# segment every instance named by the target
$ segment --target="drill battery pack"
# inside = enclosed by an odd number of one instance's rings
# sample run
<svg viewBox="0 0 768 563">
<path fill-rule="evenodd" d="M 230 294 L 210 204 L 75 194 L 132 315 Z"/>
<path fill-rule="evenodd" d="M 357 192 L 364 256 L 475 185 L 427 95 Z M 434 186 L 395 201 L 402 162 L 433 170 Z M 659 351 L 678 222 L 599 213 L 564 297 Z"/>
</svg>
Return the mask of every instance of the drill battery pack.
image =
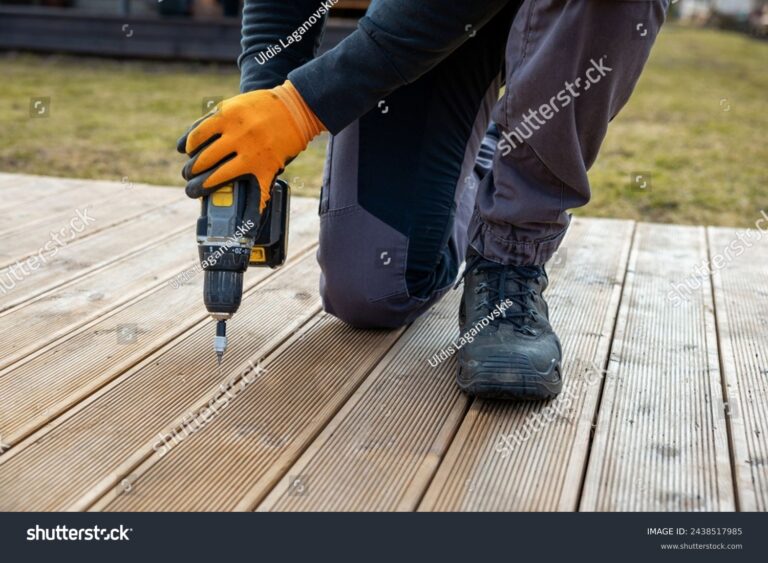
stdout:
<svg viewBox="0 0 768 563">
<path fill-rule="evenodd" d="M 268 267 L 275 269 L 283 265 L 286 261 L 289 229 L 290 186 L 282 180 L 277 180 L 273 187 L 270 200 L 268 203 L 256 234 L 254 245 L 251 251 L 249 266 Z"/>
<path fill-rule="evenodd" d="M 207 271 L 235 271 L 244 272 L 249 266 L 277 268 L 284 264 L 287 254 L 290 200 L 290 188 L 283 180 L 277 180 L 273 186 L 270 199 L 260 217 L 258 211 L 258 184 L 241 181 L 234 185 L 225 186 L 202 201 L 202 213 L 197 223 L 197 234 L 199 255 L 203 268 Z M 250 222 L 251 229 L 245 230 L 244 225 Z M 253 201 L 248 197 L 257 194 Z"/>
</svg>

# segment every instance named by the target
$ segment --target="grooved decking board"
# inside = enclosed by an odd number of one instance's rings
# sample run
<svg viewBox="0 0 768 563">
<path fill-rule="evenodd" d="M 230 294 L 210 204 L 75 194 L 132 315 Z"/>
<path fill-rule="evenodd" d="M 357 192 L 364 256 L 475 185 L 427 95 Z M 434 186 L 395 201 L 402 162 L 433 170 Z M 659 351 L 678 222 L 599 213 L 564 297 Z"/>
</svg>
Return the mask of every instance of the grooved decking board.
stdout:
<svg viewBox="0 0 768 563">
<path fill-rule="evenodd" d="M 711 263 L 714 271 L 713 281 L 722 364 L 729 408 L 727 412 L 731 430 L 731 439 L 735 464 L 735 481 L 740 509 L 744 511 L 768 511 L 768 234 L 752 229 L 746 238 L 743 231 L 709 227 L 708 232 Z"/>
<path fill-rule="evenodd" d="M 207 320 L 151 355 L 54 421 L 0 457 L 0 510 L 59 510 L 80 506 L 89 496 L 99 497 L 115 484 L 122 466 L 133 467 L 132 456 L 139 456 L 135 463 L 142 461 L 145 446 L 152 452 L 151 446 L 158 432 L 187 414 L 197 399 L 210 394 L 233 375 L 247 359 L 262 357 L 282 342 L 319 311 L 319 302 L 316 296 L 319 272 L 313 256 L 308 255 L 294 266 L 283 270 L 245 297 L 238 313 L 229 323 L 230 346 L 225 359 L 224 369 L 219 373 L 212 349 L 213 324 Z"/>
<path fill-rule="evenodd" d="M 454 356 L 432 368 L 428 361 L 438 350 L 448 346 L 458 333 L 457 313 L 462 291 L 453 291 L 410 327 L 332 421 L 258 508 L 262 511 L 293 511 L 324 510 L 331 511 L 414 510 L 451 436 L 466 410 L 467 399 L 455 385 L 456 362 Z"/>
<path fill-rule="evenodd" d="M 32 184 L 32 175 L 19 175 L 0 172 L 0 192 L 4 197 L 0 201 L 0 205 L 9 203 L 13 205 L 21 201 L 23 197 L 31 191 L 43 189 L 37 188 Z M 32 186 L 30 190 L 24 190 L 27 185 Z"/>
<path fill-rule="evenodd" d="M 170 237 L 158 240 L 152 247 L 110 265 L 103 269 L 67 284 L 12 310 L 0 314 L 0 368 L 4 368 L 92 320 L 107 313 L 122 303 L 140 295 L 175 274 L 194 265 L 196 258 L 194 231 L 178 233 Z M 109 247 L 109 240 L 104 236 L 105 249 Z"/>
<path fill-rule="evenodd" d="M 0 435 L 7 446 L 14 444 L 145 357 L 207 317 L 201 298 L 202 272 L 195 272 L 179 285 L 163 284 L 134 303 L 130 303 L 101 318 L 68 338 L 22 362 L 0 372 L 0 395 L 3 399 L 3 408 L 0 412 Z M 295 261 L 317 240 L 318 220 L 314 212 L 317 204 L 314 200 L 295 198 L 292 203 L 291 232 L 289 244 L 289 263 Z M 247 272 L 244 287 L 247 291 L 273 273 L 270 269 L 252 268 Z M 121 327 L 132 327 L 136 339 L 121 342 L 117 337 Z M 189 238 L 186 243 L 194 247 L 194 238 Z"/>
<path fill-rule="evenodd" d="M 217 370 L 212 349 L 213 323 L 207 318 L 201 299 L 201 274 L 193 269 L 184 281 L 175 275 L 196 261 L 192 226 L 200 210 L 178 190 L 128 184 L 0 173 L 0 443 L 0 483 L 0 510 L 93 509 L 438 510 L 768 510 L 768 289 L 768 238 L 752 230 L 750 247 L 715 270 L 711 281 L 693 270 L 743 240 L 733 229 L 640 225 L 630 258 L 633 224 L 625 221 L 576 219 L 557 263 L 550 266 L 552 284 L 546 294 L 565 349 L 566 387 L 560 399 L 547 405 L 470 401 L 455 389 L 453 359 L 432 368 L 427 361 L 456 331 L 455 311 L 460 292 L 452 293 L 404 332 L 356 331 L 321 313 L 316 293 L 319 272 L 312 253 L 317 237 L 316 200 L 292 200 L 290 263 L 280 271 L 249 269 L 243 306 L 230 325 L 230 346 L 223 371 Z M 241 373 L 247 361 L 266 357 L 266 370 L 207 424 L 162 456 L 155 452 L 159 432 L 171 432 L 195 413 L 200 414 L 222 384 Z M 51 235 L 85 207 L 98 219 L 41 268 L 29 273 L 9 290 L 1 285 L 12 263 L 38 253 Z M 688 279 L 701 283 L 676 308 L 668 292 Z M 136 339 L 118 343 L 127 326 Z"/>
<path fill-rule="evenodd" d="M 0 172 L 0 194 L 7 194 L 14 196 L 13 200 L 3 199 L 0 203 L 14 205 L 25 202 L 27 194 L 32 198 L 41 196 L 57 195 L 74 190 L 86 188 L 99 197 L 112 194 L 132 193 L 138 197 L 151 197 L 156 190 L 172 191 L 183 193 L 178 187 L 158 186 L 129 182 L 43 176 L 31 174 L 21 174 Z"/>
<path fill-rule="evenodd" d="M 30 202 L 39 201 L 41 197 L 46 197 L 52 194 L 51 189 L 55 187 L 56 193 L 61 195 L 65 192 L 73 189 L 78 186 L 71 182 L 63 182 L 58 179 L 43 177 L 0 173 L 0 212 L 12 209 L 16 209 Z"/>
<path fill-rule="evenodd" d="M 42 213 L 50 213 L 51 208 L 62 202 L 71 207 L 81 201 L 87 201 L 88 188 L 94 197 L 101 198 L 115 192 L 115 187 L 119 189 L 121 184 L 113 184 L 112 189 L 107 189 L 104 182 L 96 182 L 91 180 L 69 179 L 21 174 L 0 173 L 0 210 L 6 211 L 12 209 L 16 212 L 22 211 L 25 218 L 40 219 Z M 27 213 L 38 209 L 38 214 L 27 215 Z M 3 222 L 2 230 L 6 229 L 9 223 Z M 12 219 L 9 217 L 2 220 Z"/>
<path fill-rule="evenodd" d="M 265 371 L 238 396 L 229 407 L 201 430 L 189 436 L 163 456 L 150 450 L 152 457 L 134 473 L 125 476 L 129 489 L 122 484 L 114 488 L 96 507 L 105 510 L 239 510 L 251 508 L 269 489 L 344 403 L 362 380 L 396 340 L 401 331 L 357 330 L 324 314 L 320 321 L 300 333 L 263 364 Z"/>
<path fill-rule="evenodd" d="M 119 182 L 73 178 L 68 178 L 19 173 L 0 172 L 0 189 L 4 193 L 8 192 L 22 195 L 26 193 L 32 193 L 37 195 L 41 193 L 62 192 L 72 188 L 77 188 L 85 186 L 91 186 L 98 190 L 124 186 Z"/>
<path fill-rule="evenodd" d="M 150 211 L 140 216 L 105 230 L 98 235 L 75 241 L 55 251 L 43 254 L 46 263 L 34 264 L 34 271 L 28 264 L 21 273 L 15 265 L 0 269 L 0 312 L 12 308 L 65 283 L 125 257 L 138 249 L 155 244 L 158 240 L 183 230 L 192 234 L 199 203 L 188 198 Z"/>
<path fill-rule="evenodd" d="M 720 374 L 710 278 L 693 272 L 707 260 L 705 228 L 640 224 L 638 228 L 621 306 L 581 503 L 581 510 L 618 511 L 727 511 L 735 508 Z M 688 297 L 678 303 L 671 297 L 672 285 L 686 280 L 697 286 Z"/>
<path fill-rule="evenodd" d="M 98 203 L 110 200 L 119 201 L 137 197 L 151 202 L 156 194 L 160 199 L 169 197 L 178 198 L 183 196 L 182 190 L 156 187 L 134 187 L 129 190 L 122 183 L 87 180 L 65 180 L 53 178 L 21 176 L 16 184 L 0 191 L 4 198 L 0 202 L 7 206 L 4 213 L 0 214 L 0 236 L 9 232 L 28 231 L 39 228 L 47 222 L 52 226 L 62 223 L 67 223 L 76 210 Z"/>
<path fill-rule="evenodd" d="M 67 190 L 54 189 L 46 193 L 42 193 L 34 199 L 27 199 L 0 214 L 0 235 L 5 236 L 11 233 L 26 232 L 32 232 L 43 229 L 43 225 L 47 222 L 52 225 L 67 224 L 76 211 L 120 196 L 100 190 L 96 191 L 85 185 Z"/>
<path fill-rule="evenodd" d="M 5 266 L 33 254 L 38 254 L 52 240 L 51 233 L 60 233 L 60 239 L 67 243 L 96 234 L 102 230 L 171 202 L 180 200 L 185 197 L 181 190 L 157 188 L 135 188 L 134 192 L 114 188 L 114 194 L 88 186 L 87 188 L 72 190 L 58 196 L 52 189 L 52 195 L 40 201 L 40 210 L 34 209 L 34 219 L 21 226 L 0 232 L 0 266 Z M 70 228 L 77 215 L 78 210 L 88 216 L 93 221 L 79 232 Z M 57 208 L 64 203 L 70 204 L 65 211 L 48 214 L 45 210 L 49 202 Z M 75 221 L 74 226 L 81 229 L 81 221 Z M 105 195 L 99 196 L 89 193 L 93 191 Z"/>
<path fill-rule="evenodd" d="M 485 511 L 575 510 L 586 460 L 590 431 L 600 391 L 599 377 L 593 377 L 605 364 L 619 300 L 634 223 L 614 220 L 575 220 L 561 250 L 559 263 L 549 267 L 552 284 L 546 294 L 553 324 L 563 343 L 565 384 L 560 397 L 553 402 L 522 403 L 474 400 L 420 505 L 419 510 L 453 511 L 458 510 Z M 501 440 L 505 436 L 514 447 L 509 447 Z M 547 424 L 536 424 L 535 420 L 546 420 Z M 514 435 L 520 438 L 517 445 L 513 440 Z"/>
</svg>

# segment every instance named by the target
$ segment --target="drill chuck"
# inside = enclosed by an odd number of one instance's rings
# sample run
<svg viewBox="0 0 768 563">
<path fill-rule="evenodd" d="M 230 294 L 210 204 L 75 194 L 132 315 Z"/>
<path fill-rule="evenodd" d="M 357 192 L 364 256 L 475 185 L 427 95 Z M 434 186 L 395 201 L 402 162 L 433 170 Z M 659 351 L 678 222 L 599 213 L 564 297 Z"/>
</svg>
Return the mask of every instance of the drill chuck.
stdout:
<svg viewBox="0 0 768 563">
<path fill-rule="evenodd" d="M 242 272 L 223 270 L 206 270 L 204 276 L 204 303 L 208 311 L 213 314 L 218 314 L 230 316 L 237 311 L 241 303 L 243 288 L 243 283 L 244 273 Z"/>
</svg>

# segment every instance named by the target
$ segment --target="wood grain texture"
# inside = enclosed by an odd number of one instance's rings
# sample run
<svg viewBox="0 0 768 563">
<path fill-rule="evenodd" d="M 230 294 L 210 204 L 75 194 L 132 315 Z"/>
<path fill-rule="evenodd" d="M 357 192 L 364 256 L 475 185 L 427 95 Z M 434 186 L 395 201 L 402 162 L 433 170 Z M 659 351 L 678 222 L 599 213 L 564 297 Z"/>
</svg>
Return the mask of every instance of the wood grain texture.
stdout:
<svg viewBox="0 0 768 563">
<path fill-rule="evenodd" d="M 457 316 L 461 292 L 455 290 L 411 326 L 323 432 L 258 508 L 262 511 L 307 511 L 311 510 L 354 511 L 414 510 L 466 409 L 467 399 L 455 385 L 456 357 L 432 367 L 429 361 L 433 354 L 450 345 L 459 332 Z"/>
<path fill-rule="evenodd" d="M 768 510 L 768 289 L 768 232 L 642 224 L 615 220 L 575 219 L 557 259 L 548 265 L 551 281 L 547 294 L 554 326 L 564 342 L 566 384 L 560 398 L 546 404 L 468 400 L 455 388 L 455 359 L 431 366 L 429 360 L 455 336 L 459 291 L 450 293 L 415 324 L 401 331 L 359 331 L 319 312 L 319 269 L 313 256 L 318 235 L 317 200 L 293 198 L 289 262 L 282 270 L 249 269 L 242 308 L 230 323 L 230 348 L 219 372 L 210 346 L 214 327 L 203 308 L 192 228 L 199 206 L 180 190 L 129 184 L 0 173 L 0 441 L 11 448 L 0 453 L 0 510 L 460 510 Z M 85 206 L 98 221 L 71 239 L 45 265 L 14 281 L 12 265 L 35 254 Z M 236 394 L 202 426 L 198 422 L 224 387 Z M 163 435 L 173 440 L 170 451 L 159 453 Z"/>
<path fill-rule="evenodd" d="M 54 189 L 49 197 L 41 198 L 21 206 L 19 212 L 25 219 L 18 219 L 15 214 L 3 213 L 0 217 L 5 217 L 5 228 L 0 227 L 0 268 L 40 253 L 56 244 L 65 245 L 82 238 L 93 236 L 101 231 L 169 203 L 182 200 L 185 196 L 181 190 L 137 186 L 129 190 L 119 188 L 120 184 L 95 182 L 86 186 L 73 189 L 60 194 Z M 84 225 L 81 216 L 87 216 L 88 225 Z M 60 242 L 56 242 L 50 233 L 56 233 Z"/>
<path fill-rule="evenodd" d="M 270 278 L 266 284 L 245 296 L 239 312 L 229 322 L 230 344 L 223 371 L 218 371 L 211 345 L 213 324 L 206 320 L 158 350 L 0 457 L 0 510 L 58 510 L 84 508 L 117 483 L 121 467 L 140 462 L 147 453 L 141 448 L 151 446 L 160 431 L 188 414 L 190 408 L 200 397 L 208 395 L 232 378 L 247 360 L 260 358 L 270 352 L 319 311 L 319 303 L 315 293 L 318 282 L 317 267 L 313 256 L 307 256 L 295 265 Z"/>
<path fill-rule="evenodd" d="M 103 386 L 145 357 L 206 319 L 207 315 L 201 301 L 202 272 L 190 270 L 188 275 L 179 278 L 178 283 L 162 283 L 141 295 L 137 300 L 118 307 L 78 330 L 70 332 L 64 340 L 28 357 L 0 372 L 0 395 L 4 400 L 4 408 L 0 412 L 0 432 L 6 444 L 13 445 L 99 388 Z M 292 230 L 289 246 L 289 264 L 300 258 L 317 241 L 318 221 L 314 213 L 315 201 L 298 198 L 293 201 Z M 252 268 L 247 272 L 244 287 L 246 292 L 272 274 L 273 270 Z M 132 337 L 127 339 L 120 333 L 127 329 Z M 189 233 L 185 245 L 190 246 Z"/>
<path fill-rule="evenodd" d="M 616 511 L 729 511 L 735 507 L 722 393 L 710 280 L 707 274 L 696 274 L 695 268 L 707 262 L 707 247 L 704 228 L 640 224 L 638 228 L 605 384 L 603 397 L 581 503 L 581 510 Z M 695 286 L 683 300 L 674 299 L 674 286 L 688 282 Z"/>
<path fill-rule="evenodd" d="M 62 286 L 51 292 L 32 299 L 21 306 L 0 314 L 0 368 L 4 368 L 62 337 L 83 325 L 106 314 L 120 305 L 149 291 L 185 269 L 192 268 L 196 260 L 196 252 L 193 233 L 185 231 L 160 240 L 152 247 Z M 104 240 L 106 251 L 109 241 Z"/>
<path fill-rule="evenodd" d="M 76 209 L 81 209 L 105 202 L 116 198 L 117 194 L 100 190 L 94 190 L 90 186 L 72 186 L 69 190 L 54 189 L 47 192 L 43 190 L 35 190 L 38 195 L 34 198 L 25 198 L 19 203 L 6 209 L 4 213 L 0 214 L 0 237 L 12 233 L 40 231 L 47 222 L 51 225 L 66 224 L 75 213 Z"/>
<path fill-rule="evenodd" d="M 562 394 L 552 402 L 528 402 L 474 401 L 418 509 L 425 511 L 495 511 L 576 510 L 588 450 L 591 425 L 596 411 L 600 387 L 599 373 L 606 361 L 624 275 L 633 226 L 632 222 L 609 220 L 575 220 L 558 258 L 550 267 L 551 286 L 545 294 L 549 303 L 553 325 L 563 343 L 565 384 Z"/>
<path fill-rule="evenodd" d="M 25 206 L 29 203 L 35 202 L 54 193 L 61 194 L 82 185 L 72 181 L 66 181 L 56 178 L 27 175 L 13 174 L 0 172 L 0 212 L 13 210 Z"/>
<path fill-rule="evenodd" d="M 183 191 L 176 189 L 142 185 L 124 184 L 117 182 L 54 178 L 0 173 L 0 177 L 8 186 L 0 189 L 4 199 L 0 201 L 6 211 L 0 215 L 0 236 L 10 232 L 31 231 L 48 222 L 51 231 L 59 223 L 67 222 L 77 209 L 81 210 L 92 205 L 109 201 L 121 202 L 134 198 L 150 203 L 155 199 L 159 202 L 177 200 L 184 196 Z"/>
<path fill-rule="evenodd" d="M 324 315 L 320 321 L 305 328 L 262 364 L 265 371 L 249 385 L 224 412 L 201 430 L 191 435 L 164 455 L 155 454 L 139 469 L 123 478 L 131 487 L 117 486 L 95 508 L 109 510 L 247 510 L 262 498 L 347 399 L 398 337 L 400 330 L 357 330 L 329 316 Z"/>
<path fill-rule="evenodd" d="M 741 511 L 768 511 L 768 232 L 755 229 L 744 231 L 709 227 L 708 233 L 722 365 L 725 384 L 725 395 L 728 405 L 726 412 L 730 426 L 736 489 Z"/>
<path fill-rule="evenodd" d="M 22 275 L 12 266 L 0 269 L 0 312 L 10 309 L 77 278 L 81 278 L 92 272 L 155 244 L 161 239 L 179 232 L 194 233 L 194 222 L 199 205 L 196 201 L 185 199 L 158 208 L 103 231 L 99 236 L 85 238 L 44 254 L 47 262 L 34 270 L 27 268 L 26 275 Z"/>
</svg>

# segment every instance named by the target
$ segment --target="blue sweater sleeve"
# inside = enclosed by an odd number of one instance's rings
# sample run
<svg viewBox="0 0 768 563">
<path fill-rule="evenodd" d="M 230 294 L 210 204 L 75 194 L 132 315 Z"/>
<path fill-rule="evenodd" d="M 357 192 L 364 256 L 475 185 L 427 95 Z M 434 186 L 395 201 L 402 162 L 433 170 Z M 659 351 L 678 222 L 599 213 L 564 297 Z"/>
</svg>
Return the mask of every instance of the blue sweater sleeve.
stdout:
<svg viewBox="0 0 768 563">
<path fill-rule="evenodd" d="M 290 72 L 312 60 L 316 55 L 322 36 L 327 14 L 333 2 L 328 0 L 246 0 L 243 9 L 242 32 L 242 52 L 237 62 L 241 71 L 241 92 L 274 87 L 284 82 Z"/>
<path fill-rule="evenodd" d="M 373 4 L 354 32 L 332 50 L 291 70 L 288 76 L 307 103 L 330 132 L 336 133 L 374 107 L 376 103 L 401 86 L 413 82 L 444 59 L 501 10 L 510 0 L 374 0 Z"/>
</svg>

